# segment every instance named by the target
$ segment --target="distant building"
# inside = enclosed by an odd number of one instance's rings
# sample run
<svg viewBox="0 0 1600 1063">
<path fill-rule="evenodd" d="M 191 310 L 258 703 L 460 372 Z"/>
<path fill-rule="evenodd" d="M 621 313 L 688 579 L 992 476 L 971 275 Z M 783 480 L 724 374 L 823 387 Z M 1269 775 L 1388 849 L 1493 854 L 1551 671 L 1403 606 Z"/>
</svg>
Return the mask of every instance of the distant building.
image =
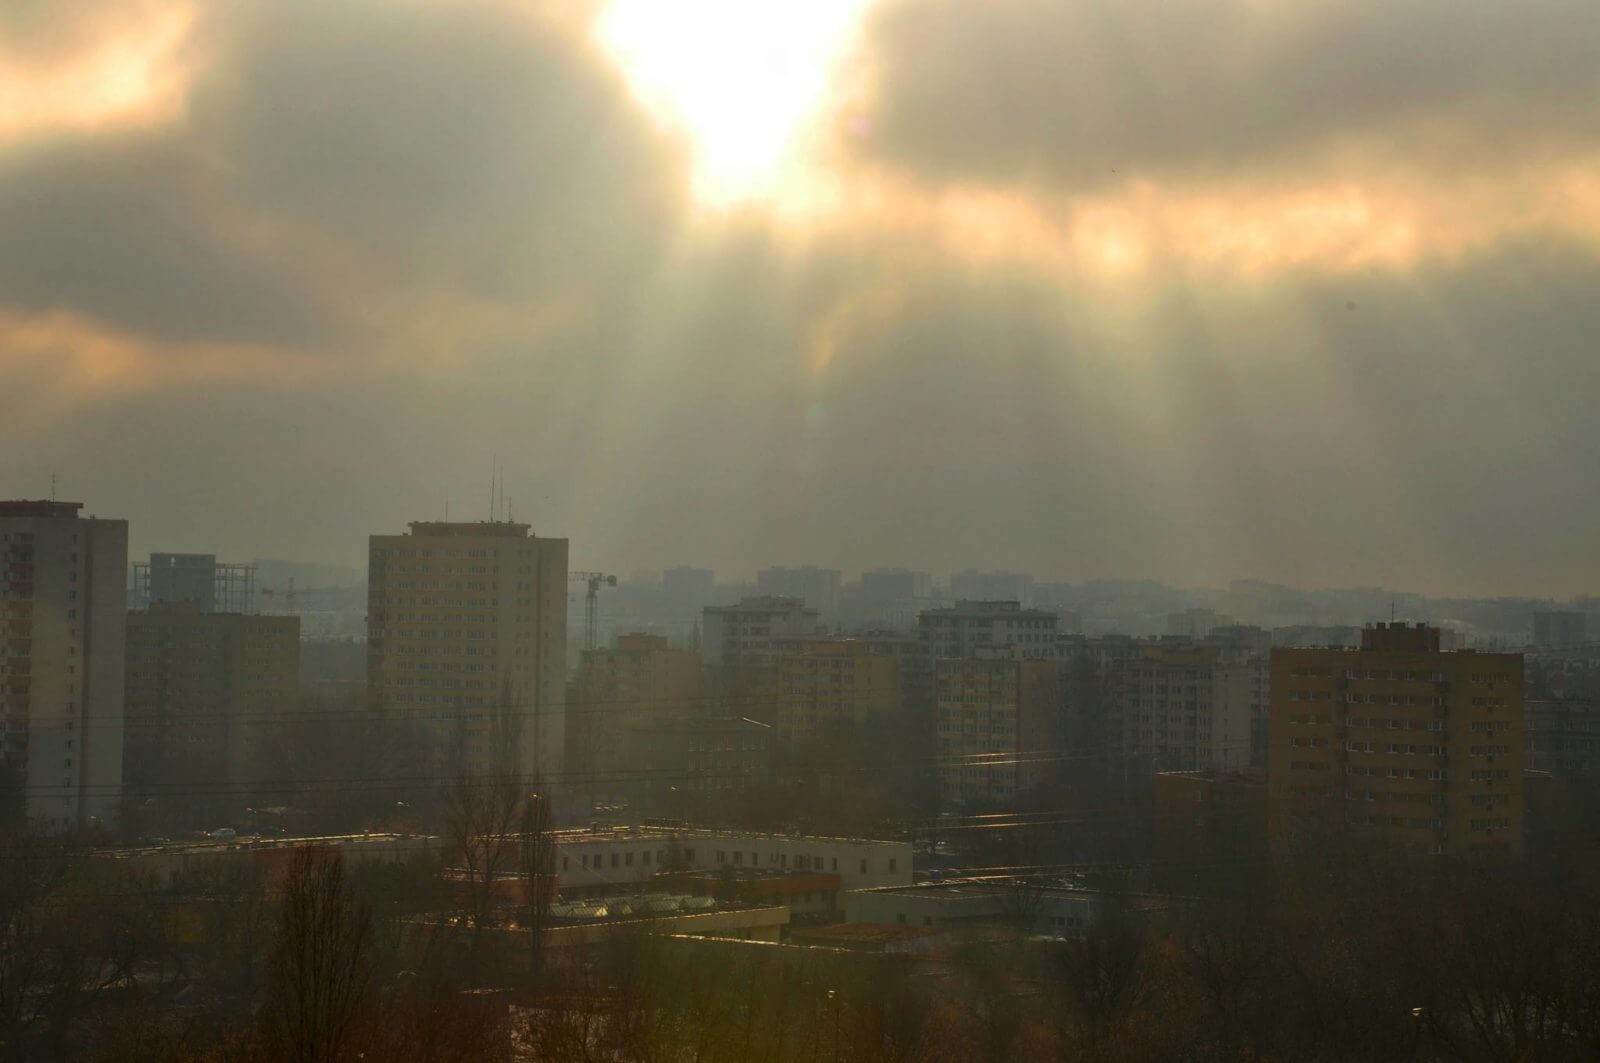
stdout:
<svg viewBox="0 0 1600 1063">
<path fill-rule="evenodd" d="M 842 597 L 842 608 L 845 621 L 858 627 L 863 626 L 907 630 L 915 628 L 917 615 L 923 610 L 941 604 L 933 596 L 932 578 L 929 573 L 904 569 L 878 569 L 863 573 L 858 584 L 846 589 Z"/>
<path fill-rule="evenodd" d="M 829 625 L 836 623 L 840 617 L 841 573 L 837 570 L 807 565 L 798 568 L 770 567 L 758 573 L 757 586 L 761 595 L 772 597 L 791 597 L 801 599 L 817 611 L 822 622 Z"/>
<path fill-rule="evenodd" d="M 1054 765 L 1052 753 L 1058 749 L 1063 673 L 1059 662 L 1026 658 L 1017 647 L 976 649 L 969 657 L 937 659 L 934 674 L 934 727 L 942 803 L 948 807 L 987 806 L 1014 800 L 1018 794 L 1042 781 Z"/>
<path fill-rule="evenodd" d="M 559 776 L 564 749 L 568 560 L 568 540 L 535 537 L 527 524 L 495 521 L 470 523 L 412 522 L 408 535 L 372 535 L 369 548 L 369 688 L 380 709 L 394 720 L 408 722 L 425 737 L 430 778 L 441 781 L 461 774 L 502 770 L 508 766 L 525 775 Z"/>
<path fill-rule="evenodd" d="M 1213 629 L 1234 624 L 1233 618 L 1208 608 L 1191 608 L 1181 612 L 1168 614 L 1166 629 L 1168 635 L 1192 639 L 1203 639 L 1209 636 Z"/>
<path fill-rule="evenodd" d="M 1246 663 L 1225 663 L 1216 648 L 1145 646 L 1140 654 L 1125 659 L 1110 671 L 1114 713 L 1120 725 L 1122 754 L 1127 758 L 1145 761 L 1162 771 L 1233 771 L 1249 766 L 1251 759 L 1252 710 L 1260 695 L 1260 670 Z"/>
<path fill-rule="evenodd" d="M 595 800 L 619 797 L 641 766 L 627 755 L 630 745 L 622 740 L 626 731 L 645 725 L 704 713 L 704 692 L 699 654 L 691 650 L 671 648 L 663 635 L 631 634 L 618 637 L 615 647 L 583 652 L 568 708 L 568 774 L 577 788 L 588 791 Z"/>
<path fill-rule="evenodd" d="M 1023 606 L 1032 605 L 1034 600 L 1034 578 L 1026 573 L 1003 571 L 982 571 L 969 569 L 952 575 L 950 585 L 950 596 L 959 601 L 963 600 L 976 602 L 1013 601 Z"/>
<path fill-rule="evenodd" d="M 12 785 L 21 787 L 21 813 L 38 828 L 60 831 L 115 818 L 121 799 L 124 731 L 124 689 L 128 522 L 79 517 L 80 502 L 0 501 L 0 613 L 6 637 L 0 656 L 0 683 L 4 696 L 3 750 Z"/>
<path fill-rule="evenodd" d="M 1536 611 L 1533 615 L 1533 645 L 1540 649 L 1559 649 L 1579 646 L 1587 642 L 1587 614 L 1577 611 Z"/>
<path fill-rule="evenodd" d="M 852 890 L 844 894 L 846 923 L 947 931 L 988 927 L 1005 927 L 1028 933 L 1077 938 L 1097 923 L 1106 906 L 1104 895 L 1092 890 L 1013 879 L 954 879 L 913 885 Z M 1149 905 L 1141 899 L 1140 907 Z"/>
<path fill-rule="evenodd" d="M 223 805 L 239 798 L 283 767 L 272 754 L 282 722 L 296 710 L 299 680 L 299 619 L 292 616 L 268 616 L 207 612 L 198 601 L 157 601 L 148 609 L 127 614 L 126 719 L 123 772 L 125 790 L 131 798 L 175 799 L 186 811 L 198 813 L 209 803 Z"/>
<path fill-rule="evenodd" d="M 1192 857 L 1203 860 L 1236 859 L 1243 853 L 1265 859 L 1267 834 L 1267 789 L 1265 772 L 1258 769 L 1239 771 L 1194 771 L 1160 772 L 1155 775 L 1153 791 L 1154 835 L 1159 853 L 1168 860 Z"/>
<path fill-rule="evenodd" d="M 677 566 L 665 570 L 662 575 L 662 587 L 663 595 L 673 607 L 696 611 L 712 601 L 715 593 L 715 575 L 713 570 L 686 566 Z"/>
<path fill-rule="evenodd" d="M 1528 770 L 1548 772 L 1557 779 L 1600 772 L 1600 701 L 1587 698 L 1537 699 L 1526 701 L 1525 763 Z"/>
<path fill-rule="evenodd" d="M 1523 844 L 1524 705 L 1522 655 L 1441 651 L 1439 629 L 1424 625 L 1378 624 L 1363 631 L 1361 649 L 1274 649 L 1271 656 L 1269 813 L 1276 838 L 1286 840 L 1322 819 L 1367 830 L 1394 842 L 1437 853 L 1521 852 Z"/>
<path fill-rule="evenodd" d="M 782 657 L 777 664 L 777 697 L 773 722 L 781 739 L 789 742 L 812 739 L 846 725 L 896 720 L 900 709 L 899 665 L 893 657 L 874 654 L 870 644 L 855 639 L 817 639 L 801 654 Z"/>
<path fill-rule="evenodd" d="M 134 583 L 131 608 L 144 609 L 154 603 L 189 603 L 203 612 L 247 613 L 254 611 L 255 569 L 253 565 L 218 562 L 214 554 L 174 553 L 156 553 L 150 554 L 148 562 L 134 564 Z"/>
<path fill-rule="evenodd" d="M 609 767 L 600 778 L 606 791 L 634 815 L 680 818 L 688 811 L 716 807 L 716 801 L 754 790 L 771 783 L 774 730 L 764 722 L 736 716 L 678 715 L 630 722 L 618 733 L 616 749 L 601 762 Z"/>
<path fill-rule="evenodd" d="M 728 669 L 772 669 L 780 656 L 794 652 L 800 644 L 816 638 L 822 631 L 818 610 L 797 597 L 746 597 L 736 605 L 707 607 L 703 610 L 702 655 L 706 666 Z"/>
<path fill-rule="evenodd" d="M 919 629 L 933 657 L 966 657 L 982 646 L 987 648 L 1016 646 L 1024 657 L 1052 659 L 1059 655 L 1057 646 L 1059 618 L 1052 612 L 1022 608 L 1017 601 L 961 600 L 954 607 L 925 610 L 919 617 Z"/>
</svg>

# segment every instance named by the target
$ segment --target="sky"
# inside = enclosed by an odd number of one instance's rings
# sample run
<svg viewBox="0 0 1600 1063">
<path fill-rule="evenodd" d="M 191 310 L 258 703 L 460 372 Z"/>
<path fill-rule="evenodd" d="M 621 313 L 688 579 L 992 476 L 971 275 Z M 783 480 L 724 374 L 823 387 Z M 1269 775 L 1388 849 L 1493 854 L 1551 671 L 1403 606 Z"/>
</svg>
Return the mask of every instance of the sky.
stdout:
<svg viewBox="0 0 1600 1063">
<path fill-rule="evenodd" d="M 734 577 L 768 564 L 1028 569 L 1043 578 L 1150 577 L 1199 586 L 1247 576 L 1304 586 L 1382 584 L 1437 593 L 1576 595 L 1600 588 L 1600 417 L 1600 5 L 1590 0 L 712 0 L 207 0 L 11 0 L 0 22 L 0 497 L 64 496 L 132 522 L 132 548 L 364 564 L 367 535 L 426 518 L 485 519 L 496 467 L 513 517 L 571 542 L 574 566 L 620 572 L 691 562 Z"/>
</svg>

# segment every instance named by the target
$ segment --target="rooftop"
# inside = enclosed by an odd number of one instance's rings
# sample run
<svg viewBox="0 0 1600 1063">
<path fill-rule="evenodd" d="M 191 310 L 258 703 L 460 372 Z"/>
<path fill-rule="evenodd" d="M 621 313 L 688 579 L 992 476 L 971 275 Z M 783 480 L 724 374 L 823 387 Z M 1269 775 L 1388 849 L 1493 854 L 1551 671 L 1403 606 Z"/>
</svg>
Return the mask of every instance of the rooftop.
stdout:
<svg viewBox="0 0 1600 1063">
<path fill-rule="evenodd" d="M 420 537 L 504 537 L 525 538 L 530 536 L 531 525 L 507 521 L 454 522 L 409 522 L 410 535 Z"/>
<path fill-rule="evenodd" d="M 657 839 L 677 838 L 706 840 L 731 839 L 761 839 L 790 842 L 811 841 L 865 845 L 907 845 L 911 843 L 897 839 L 881 839 L 769 833 L 743 830 L 649 825 L 631 825 L 631 826 L 575 828 L 551 831 L 551 837 L 556 843 L 577 844 L 646 838 Z"/>
<path fill-rule="evenodd" d="M 0 500 L 0 517 L 66 518 L 71 519 L 76 518 L 79 510 L 84 506 L 82 502 L 60 502 L 53 500 Z"/>
</svg>

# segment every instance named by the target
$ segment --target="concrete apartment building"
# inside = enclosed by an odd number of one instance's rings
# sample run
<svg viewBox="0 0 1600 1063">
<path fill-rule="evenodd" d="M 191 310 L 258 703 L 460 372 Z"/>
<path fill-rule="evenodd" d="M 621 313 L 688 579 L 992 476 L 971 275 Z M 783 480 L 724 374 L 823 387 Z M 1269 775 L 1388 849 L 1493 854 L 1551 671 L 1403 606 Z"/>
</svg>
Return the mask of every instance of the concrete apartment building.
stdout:
<svg viewBox="0 0 1600 1063">
<path fill-rule="evenodd" d="M 875 654 L 867 642 L 845 639 L 817 639 L 802 653 L 780 658 L 777 663 L 775 712 L 767 722 L 772 723 L 781 739 L 787 742 L 812 740 L 842 725 L 894 720 L 900 712 L 900 688 L 899 665 L 893 657 Z"/>
<path fill-rule="evenodd" d="M 1261 695 L 1259 669 L 1248 663 L 1224 663 L 1219 650 L 1211 647 L 1144 645 L 1139 654 L 1119 660 L 1110 671 L 1113 714 L 1120 728 L 1122 756 L 1133 761 L 1146 761 L 1158 771 L 1233 771 L 1251 763 L 1253 709 Z"/>
<path fill-rule="evenodd" d="M 411 722 L 424 737 L 434 779 L 498 770 L 508 764 L 524 774 L 555 778 L 561 774 L 565 737 L 565 655 L 567 624 L 568 540 L 536 537 L 525 523 L 493 522 L 411 522 L 408 535 L 372 535 L 369 545 L 369 690 L 389 718 Z"/>
<path fill-rule="evenodd" d="M 797 597 L 777 596 L 746 597 L 736 605 L 706 607 L 702 614 L 702 657 L 708 667 L 730 670 L 771 670 L 781 656 L 792 653 L 821 634 L 822 628 L 818 610 Z"/>
<path fill-rule="evenodd" d="M 13 782 L 20 785 L 22 813 L 36 827 L 57 832 L 115 819 L 121 801 L 124 733 L 124 687 L 128 522 L 79 517 L 80 502 L 0 500 L 0 613 L 5 629 L 4 649 L 0 653 L 0 682 L 4 695 L 3 749 Z"/>
<path fill-rule="evenodd" d="M 1587 614 L 1581 611 L 1569 610 L 1534 611 L 1532 619 L 1532 645 L 1539 649 L 1560 649 L 1581 646 L 1587 641 Z"/>
<path fill-rule="evenodd" d="M 679 716 L 634 722 L 620 732 L 610 772 L 601 776 L 601 788 L 635 815 L 681 819 L 713 802 L 770 784 L 772 777 L 774 730 L 764 723 L 736 716 Z"/>
<path fill-rule="evenodd" d="M 1015 601 L 1026 607 L 1034 604 L 1035 586 L 1034 578 L 1026 573 L 1006 571 L 985 571 L 969 569 L 953 574 L 950 581 L 950 597 L 959 601 Z"/>
<path fill-rule="evenodd" d="M 919 632 L 928 643 L 932 657 L 967 657 L 980 647 L 1017 647 L 1025 658 L 1054 659 L 1058 656 L 1058 616 L 1053 612 L 1022 608 L 1018 601 L 978 600 L 962 600 L 952 607 L 926 610 L 918 616 Z"/>
<path fill-rule="evenodd" d="M 822 623 L 826 625 L 836 624 L 840 616 L 841 594 L 841 573 L 837 570 L 808 565 L 795 568 L 774 566 L 760 571 L 757 576 L 757 589 L 761 595 L 771 597 L 789 597 L 801 599 L 809 606 L 817 610 Z"/>
<path fill-rule="evenodd" d="M 296 709 L 299 683 L 299 617 L 208 612 L 198 600 L 155 601 L 148 610 L 131 611 L 127 616 L 126 721 L 123 770 L 125 790 L 135 798 L 150 797 L 197 812 L 207 805 L 225 805 L 281 768 L 271 753 L 283 718 Z"/>
<path fill-rule="evenodd" d="M 619 635 L 614 647 L 584 652 L 568 699 L 568 774 L 575 789 L 597 800 L 620 797 L 625 783 L 640 767 L 628 753 L 636 745 L 622 741 L 625 735 L 638 734 L 641 728 L 704 713 L 705 701 L 700 655 L 696 651 L 672 648 L 664 636 L 645 634 Z"/>
<path fill-rule="evenodd" d="M 1396 623 L 1365 628 L 1360 649 L 1276 649 L 1272 650 L 1268 813 L 1276 840 L 1288 840 L 1318 817 L 1369 829 L 1394 842 L 1432 852 L 1459 855 L 1492 852 L 1519 853 L 1523 846 L 1524 705 L 1522 655 L 1441 650 L 1438 628 Z"/>
<path fill-rule="evenodd" d="M 1053 765 L 1053 755 L 1059 748 L 1058 734 L 1062 697 L 1063 672 L 1059 662 L 1025 657 L 1018 646 L 977 648 L 971 656 L 938 659 L 934 673 L 934 726 L 942 804 L 948 807 L 986 806 L 1014 800 L 1018 793 L 1042 781 Z"/>
</svg>

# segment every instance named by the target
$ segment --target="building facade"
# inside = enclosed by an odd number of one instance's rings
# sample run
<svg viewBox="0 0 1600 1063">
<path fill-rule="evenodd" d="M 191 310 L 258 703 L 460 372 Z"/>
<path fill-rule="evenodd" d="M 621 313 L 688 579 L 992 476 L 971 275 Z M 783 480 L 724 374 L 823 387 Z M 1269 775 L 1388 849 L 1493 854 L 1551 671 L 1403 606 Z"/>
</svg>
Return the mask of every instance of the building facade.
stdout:
<svg viewBox="0 0 1600 1063">
<path fill-rule="evenodd" d="M 705 664 L 710 667 L 733 670 L 774 668 L 778 658 L 794 652 L 801 644 L 815 639 L 822 632 L 818 610 L 797 597 L 747 597 L 736 605 L 707 607 L 703 610 L 702 653 Z"/>
<path fill-rule="evenodd" d="M 830 625 L 836 623 L 840 617 L 841 573 L 837 570 L 808 565 L 795 568 L 776 566 L 761 570 L 757 577 L 757 588 L 762 596 L 798 598 L 817 611 L 822 623 Z"/>
<path fill-rule="evenodd" d="M 777 700 L 771 722 L 782 740 L 790 742 L 810 740 L 849 725 L 893 720 L 900 711 L 899 665 L 893 657 L 874 654 L 870 645 L 862 641 L 843 639 L 817 639 L 802 653 L 781 657 L 777 663 Z"/>
<path fill-rule="evenodd" d="M 127 730 L 124 748 L 124 786 L 132 799 L 151 799 L 197 812 L 208 806 L 227 805 L 266 781 L 279 768 L 272 746 L 283 719 L 297 707 L 299 676 L 299 617 L 211 613 L 195 600 L 157 601 L 148 609 L 127 614 L 126 712 Z"/>
<path fill-rule="evenodd" d="M 1247 663 L 1224 663 L 1218 650 L 1211 647 L 1145 645 L 1138 655 L 1122 659 L 1110 670 L 1113 712 L 1121 731 L 1121 755 L 1133 761 L 1148 761 L 1154 769 L 1162 771 L 1233 771 L 1251 763 L 1253 708 L 1261 691 L 1258 669 Z"/>
<path fill-rule="evenodd" d="M 1054 613 L 1042 610 L 1024 609 L 1017 601 L 961 600 L 953 607 L 925 610 L 918 617 L 920 634 L 929 643 L 931 655 L 936 658 L 967 657 L 980 647 L 1017 647 L 1023 656 L 1030 658 L 1051 659 L 1057 658 L 1059 617 Z"/>
<path fill-rule="evenodd" d="M 36 827 L 57 832 L 115 819 L 121 799 L 124 731 L 124 689 L 128 522 L 79 517 L 80 503 L 45 501 L 0 501 L 0 549 L 5 565 L 0 577 L 0 613 L 6 630 L 0 677 L 4 692 L 4 758 L 23 816 Z"/>
<path fill-rule="evenodd" d="M 1014 800 L 1019 793 L 1042 781 L 1052 766 L 1058 743 L 1063 677 L 1059 662 L 1025 658 L 1016 647 L 982 649 L 967 657 L 938 659 L 934 668 L 934 723 L 941 804 L 954 808 L 995 805 Z"/>
<path fill-rule="evenodd" d="M 1442 854 L 1519 853 L 1523 846 L 1523 777 L 1525 736 L 1522 655 L 1441 651 L 1438 628 L 1397 623 L 1366 628 L 1360 649 L 1274 649 L 1271 656 L 1271 706 L 1269 730 L 1269 813 L 1275 839 L 1286 842 L 1320 818 L 1370 830 L 1395 843 Z"/>
<path fill-rule="evenodd" d="M 371 537 L 369 547 L 369 691 L 388 718 L 410 725 L 422 740 L 430 774 L 435 779 L 508 770 L 555 780 L 561 776 L 565 737 L 565 654 L 567 623 L 568 541 L 533 536 L 528 524 L 494 521 L 469 523 L 412 522 L 409 534 Z"/>
</svg>

